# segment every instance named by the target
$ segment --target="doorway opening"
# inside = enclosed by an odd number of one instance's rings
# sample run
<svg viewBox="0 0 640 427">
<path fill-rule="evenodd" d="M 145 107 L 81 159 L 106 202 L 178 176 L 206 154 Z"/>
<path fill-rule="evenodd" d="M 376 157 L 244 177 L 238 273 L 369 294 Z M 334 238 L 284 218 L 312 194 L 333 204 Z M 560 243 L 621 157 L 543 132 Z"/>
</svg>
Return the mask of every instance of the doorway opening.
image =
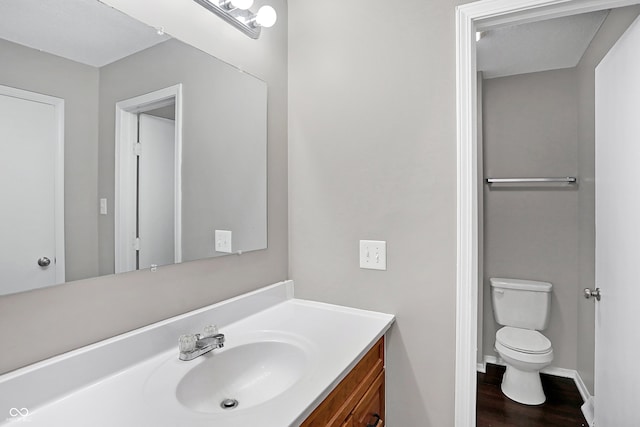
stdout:
<svg viewBox="0 0 640 427">
<path fill-rule="evenodd" d="M 173 86 L 116 103 L 116 133 L 115 150 L 116 154 L 115 181 L 115 272 L 119 273 L 182 262 L 182 212 L 181 208 L 182 192 L 181 180 L 182 148 L 182 84 Z"/>
<path fill-rule="evenodd" d="M 458 146 L 458 178 L 457 307 L 457 330 L 455 408 L 455 425 L 459 427 L 476 426 L 476 382 L 479 312 L 478 308 L 480 275 L 479 254 L 481 239 L 481 226 L 479 222 L 479 207 L 482 202 L 480 180 L 484 178 L 480 173 L 481 146 L 478 141 L 478 88 L 476 54 L 476 33 L 516 25 L 621 7 L 638 3 L 638 1 L 621 1 L 605 0 L 583 1 L 576 0 L 564 1 L 551 1 L 539 0 L 530 1 L 519 0 L 506 2 L 482 1 L 457 7 L 457 90 Z"/>
</svg>

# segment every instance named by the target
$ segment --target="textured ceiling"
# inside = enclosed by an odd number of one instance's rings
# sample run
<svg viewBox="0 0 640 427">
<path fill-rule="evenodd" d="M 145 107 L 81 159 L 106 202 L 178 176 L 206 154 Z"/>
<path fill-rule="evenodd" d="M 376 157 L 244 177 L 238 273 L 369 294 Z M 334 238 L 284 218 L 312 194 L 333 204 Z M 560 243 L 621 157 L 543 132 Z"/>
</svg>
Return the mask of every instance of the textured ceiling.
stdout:
<svg viewBox="0 0 640 427">
<path fill-rule="evenodd" d="M 0 38 L 96 67 L 102 66 L 169 39 L 167 35 L 159 36 L 157 31 L 96 0 L 0 0 Z"/>
<path fill-rule="evenodd" d="M 483 72 L 484 78 L 491 78 L 549 70 L 575 67 L 579 61 L 607 15 L 609 11 L 599 11 L 590 13 L 571 16 L 503 28 L 484 32 L 477 44 L 477 58 L 478 70 Z"/>
</svg>

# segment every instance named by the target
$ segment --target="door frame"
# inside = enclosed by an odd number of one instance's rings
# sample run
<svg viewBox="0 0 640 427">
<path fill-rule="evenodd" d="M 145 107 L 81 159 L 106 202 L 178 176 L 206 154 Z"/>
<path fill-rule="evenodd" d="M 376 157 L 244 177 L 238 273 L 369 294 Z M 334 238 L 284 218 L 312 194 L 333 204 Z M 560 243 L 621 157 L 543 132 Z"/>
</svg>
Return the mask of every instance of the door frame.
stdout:
<svg viewBox="0 0 640 427">
<path fill-rule="evenodd" d="M 455 399 L 455 427 L 468 427 L 476 425 L 476 391 L 478 307 L 478 257 L 479 253 L 478 190 L 477 90 L 476 49 L 476 31 L 484 31 L 505 26 L 521 24 L 606 9 L 621 7 L 640 3 L 640 0 L 483 0 L 456 7 L 456 70 L 457 146 L 457 227 L 456 336 Z"/>
<path fill-rule="evenodd" d="M 182 260 L 182 126 L 183 121 L 182 112 L 182 83 L 116 103 L 115 122 L 115 188 L 114 211 L 115 245 L 115 273 L 121 273 L 135 270 L 136 204 L 137 193 L 136 188 L 136 172 L 135 151 L 138 129 L 137 118 L 138 114 L 175 103 L 175 134 L 174 203 L 174 262 L 179 264 Z"/>
<path fill-rule="evenodd" d="M 65 103 L 63 99 L 30 91 L 24 90 L 2 85 L 0 85 L 0 95 L 4 95 L 50 105 L 54 108 L 55 122 L 56 126 L 55 147 L 54 191 L 54 217 L 55 259 L 54 261 L 56 270 L 55 284 L 60 284 L 65 283 L 65 268 L 66 264 L 65 255 L 65 239 L 64 192 L 64 113 Z"/>
</svg>

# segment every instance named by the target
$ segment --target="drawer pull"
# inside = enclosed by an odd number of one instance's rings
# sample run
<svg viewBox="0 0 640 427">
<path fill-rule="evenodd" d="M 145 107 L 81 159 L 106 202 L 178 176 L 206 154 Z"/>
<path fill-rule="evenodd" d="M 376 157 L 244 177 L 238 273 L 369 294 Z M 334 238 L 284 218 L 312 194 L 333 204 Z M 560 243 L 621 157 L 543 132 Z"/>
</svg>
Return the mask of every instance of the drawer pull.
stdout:
<svg viewBox="0 0 640 427">
<path fill-rule="evenodd" d="M 375 420 L 372 424 L 371 422 L 366 425 L 366 427 L 377 427 L 378 425 L 382 420 L 379 414 L 374 414 L 371 416 L 375 418 Z"/>
</svg>

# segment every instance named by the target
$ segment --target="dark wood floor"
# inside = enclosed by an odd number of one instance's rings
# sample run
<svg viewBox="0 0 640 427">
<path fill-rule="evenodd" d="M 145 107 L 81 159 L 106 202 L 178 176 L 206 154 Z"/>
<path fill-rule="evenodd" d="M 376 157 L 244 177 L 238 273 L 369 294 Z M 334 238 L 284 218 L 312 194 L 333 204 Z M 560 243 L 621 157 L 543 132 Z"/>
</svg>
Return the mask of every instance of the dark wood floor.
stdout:
<svg viewBox="0 0 640 427">
<path fill-rule="evenodd" d="M 487 364 L 487 374 L 478 373 L 477 416 L 477 427 L 588 427 L 580 409 L 583 402 L 573 380 L 559 377 L 541 374 L 542 382 L 547 399 L 544 404 L 537 406 L 529 406 L 516 403 L 502 394 L 500 387 L 505 367 Z"/>
</svg>

